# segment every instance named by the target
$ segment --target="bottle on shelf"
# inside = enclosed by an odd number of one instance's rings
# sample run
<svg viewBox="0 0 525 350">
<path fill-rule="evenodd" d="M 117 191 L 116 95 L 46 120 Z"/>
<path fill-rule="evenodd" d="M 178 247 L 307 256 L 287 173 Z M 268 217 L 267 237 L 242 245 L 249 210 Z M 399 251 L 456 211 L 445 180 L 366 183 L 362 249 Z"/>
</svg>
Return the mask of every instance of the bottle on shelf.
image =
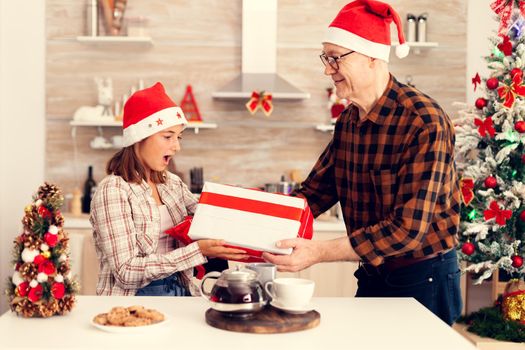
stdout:
<svg viewBox="0 0 525 350">
<path fill-rule="evenodd" d="M 97 0 L 86 0 L 86 35 L 89 36 L 94 37 L 98 36 L 98 5 Z"/>
<path fill-rule="evenodd" d="M 93 167 L 89 165 L 88 170 L 88 176 L 85 182 L 84 187 L 84 191 L 82 201 L 82 212 L 85 213 L 89 213 L 90 211 L 91 201 L 94 194 L 96 190 L 96 183 L 93 178 Z"/>
</svg>

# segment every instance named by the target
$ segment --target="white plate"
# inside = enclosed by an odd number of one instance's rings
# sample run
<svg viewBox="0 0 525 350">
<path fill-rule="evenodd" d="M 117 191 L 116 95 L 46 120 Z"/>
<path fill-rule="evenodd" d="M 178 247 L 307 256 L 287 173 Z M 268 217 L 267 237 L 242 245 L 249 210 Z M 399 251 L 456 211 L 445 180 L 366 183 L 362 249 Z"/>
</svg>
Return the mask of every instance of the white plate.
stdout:
<svg viewBox="0 0 525 350">
<path fill-rule="evenodd" d="M 98 324 L 91 320 L 91 325 L 103 331 L 114 333 L 132 333 L 141 332 L 145 330 L 152 330 L 157 329 L 164 326 L 165 324 L 169 322 L 169 318 L 164 314 L 165 319 L 163 321 L 153 324 L 141 326 L 128 327 L 120 326 L 107 326 Z"/>
<path fill-rule="evenodd" d="M 284 306 L 277 302 L 272 300 L 270 303 L 272 306 L 288 313 L 295 314 L 302 314 L 313 310 L 314 308 L 311 303 L 301 307 L 288 307 Z"/>
</svg>

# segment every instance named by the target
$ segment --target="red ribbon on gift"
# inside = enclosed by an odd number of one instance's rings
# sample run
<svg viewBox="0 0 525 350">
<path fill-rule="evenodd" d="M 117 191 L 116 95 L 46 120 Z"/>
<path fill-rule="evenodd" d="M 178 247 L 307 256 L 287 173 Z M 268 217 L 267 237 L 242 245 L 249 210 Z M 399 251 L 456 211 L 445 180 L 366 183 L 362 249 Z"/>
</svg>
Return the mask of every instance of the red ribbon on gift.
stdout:
<svg viewBox="0 0 525 350">
<path fill-rule="evenodd" d="M 489 206 L 489 209 L 485 210 L 484 212 L 484 216 L 485 220 L 489 220 L 493 218 L 496 218 L 496 223 L 499 225 L 503 226 L 506 224 L 506 220 L 510 219 L 512 216 L 512 211 L 510 210 L 504 210 L 500 208 L 498 203 L 496 202 L 498 201 L 492 201 Z"/>
<path fill-rule="evenodd" d="M 512 82 L 509 87 L 509 85 L 504 85 L 498 87 L 497 91 L 499 96 L 504 102 L 504 107 L 510 108 L 514 105 L 516 95 L 523 97 L 525 96 L 525 85 L 522 84 L 522 78 L 523 78 L 521 74 L 517 74 L 512 77 Z"/>
<path fill-rule="evenodd" d="M 511 19 L 514 6 L 514 0 L 497 0 L 490 4 L 490 8 L 500 17 L 500 23 L 498 31 L 498 35 L 501 36 L 505 35 L 508 28 L 510 24 L 509 22 Z M 525 2 L 520 1 L 518 7 L 521 16 L 525 17 Z"/>
<path fill-rule="evenodd" d="M 473 193 L 474 185 L 474 179 L 470 178 L 462 178 L 460 181 L 460 186 L 462 197 L 462 201 L 467 207 L 474 198 L 474 191 Z"/>
<path fill-rule="evenodd" d="M 246 107 L 253 116 L 260 107 L 266 116 L 270 116 L 273 110 L 272 97 L 271 93 L 267 93 L 263 91 L 259 92 L 253 90 L 250 100 L 246 103 Z"/>
<path fill-rule="evenodd" d="M 478 118 L 475 118 L 474 122 L 477 127 L 478 127 L 478 131 L 481 137 L 485 137 L 487 133 L 492 137 L 496 136 L 495 135 L 495 131 L 491 117 L 488 117 L 484 119 L 486 120 L 482 120 Z"/>
</svg>

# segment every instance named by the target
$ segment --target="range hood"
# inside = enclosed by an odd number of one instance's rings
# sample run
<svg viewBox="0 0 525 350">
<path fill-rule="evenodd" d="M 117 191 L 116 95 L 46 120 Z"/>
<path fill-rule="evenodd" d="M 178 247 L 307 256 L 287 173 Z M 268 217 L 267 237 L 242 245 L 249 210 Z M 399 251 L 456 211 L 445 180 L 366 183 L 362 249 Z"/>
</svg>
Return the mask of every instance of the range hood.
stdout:
<svg viewBox="0 0 525 350">
<path fill-rule="evenodd" d="M 241 74 L 218 91 L 212 93 L 212 97 L 224 99 L 249 99 L 253 91 L 264 91 L 272 93 L 272 99 L 305 99 L 310 98 L 310 94 L 300 90 L 281 77 L 276 72 L 276 65 L 277 49 L 276 45 L 277 27 L 277 0 L 243 0 L 242 5 L 242 70 Z"/>
</svg>

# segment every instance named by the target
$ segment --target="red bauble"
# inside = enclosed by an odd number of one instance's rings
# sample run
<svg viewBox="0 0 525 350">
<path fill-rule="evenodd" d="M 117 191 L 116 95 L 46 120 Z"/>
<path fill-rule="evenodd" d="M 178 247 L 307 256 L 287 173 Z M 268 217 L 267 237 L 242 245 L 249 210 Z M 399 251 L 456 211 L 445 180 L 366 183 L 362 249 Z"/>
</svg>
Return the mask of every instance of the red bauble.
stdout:
<svg viewBox="0 0 525 350">
<path fill-rule="evenodd" d="M 523 71 L 521 69 L 517 68 L 513 68 L 510 73 L 512 78 L 513 77 L 515 77 L 513 76 L 520 74 L 518 75 L 523 76 Z"/>
<path fill-rule="evenodd" d="M 65 293 L 65 287 L 63 283 L 54 282 L 51 288 L 51 293 L 55 299 L 62 299 Z"/>
<path fill-rule="evenodd" d="M 43 272 L 48 275 L 51 275 L 55 273 L 55 267 L 51 261 L 47 260 L 45 262 L 41 263 L 38 267 L 38 273 Z"/>
<path fill-rule="evenodd" d="M 44 236 L 44 240 L 46 244 L 50 247 L 55 247 L 58 241 L 58 239 L 57 235 L 49 233 L 46 233 Z"/>
<path fill-rule="evenodd" d="M 499 80 L 497 78 L 493 77 L 494 78 L 489 78 L 486 82 L 486 84 L 487 88 L 491 90 L 495 90 L 498 86 L 499 84 Z"/>
<path fill-rule="evenodd" d="M 51 213 L 45 206 L 41 205 L 38 209 L 38 213 L 42 218 L 46 219 L 51 217 Z"/>
<path fill-rule="evenodd" d="M 475 250 L 475 245 L 470 242 L 465 242 L 462 247 L 461 249 L 464 254 L 469 255 L 469 256 L 473 254 Z"/>
<path fill-rule="evenodd" d="M 38 255 L 34 258 L 33 263 L 38 266 L 39 265 L 47 259 L 42 255 L 40 254 Z"/>
<path fill-rule="evenodd" d="M 17 286 L 19 296 L 24 297 L 28 294 L 29 288 L 29 282 L 26 281 L 21 283 Z"/>
<path fill-rule="evenodd" d="M 488 188 L 493 188 L 497 187 L 497 179 L 495 177 L 491 176 L 487 177 L 484 183 L 485 187 Z"/>
<path fill-rule="evenodd" d="M 520 213 L 520 217 L 519 215 L 521 221 L 524 222 L 525 222 L 525 210 L 524 210 Z"/>
<path fill-rule="evenodd" d="M 29 300 L 34 303 L 38 301 L 42 297 L 43 291 L 43 287 L 39 284 L 34 288 L 32 288 L 29 290 L 28 297 Z"/>
<path fill-rule="evenodd" d="M 478 98 L 477 100 L 476 98 L 475 104 L 476 108 L 481 110 L 482 109 L 487 106 L 487 100 L 484 98 Z"/>
<path fill-rule="evenodd" d="M 512 266 L 516 268 L 520 268 L 523 264 L 523 259 L 522 257 L 518 255 L 515 255 L 511 257 L 512 261 Z"/>
<path fill-rule="evenodd" d="M 525 133 L 525 121 L 517 121 L 514 126 L 515 130 L 519 132 L 520 133 Z"/>
</svg>

